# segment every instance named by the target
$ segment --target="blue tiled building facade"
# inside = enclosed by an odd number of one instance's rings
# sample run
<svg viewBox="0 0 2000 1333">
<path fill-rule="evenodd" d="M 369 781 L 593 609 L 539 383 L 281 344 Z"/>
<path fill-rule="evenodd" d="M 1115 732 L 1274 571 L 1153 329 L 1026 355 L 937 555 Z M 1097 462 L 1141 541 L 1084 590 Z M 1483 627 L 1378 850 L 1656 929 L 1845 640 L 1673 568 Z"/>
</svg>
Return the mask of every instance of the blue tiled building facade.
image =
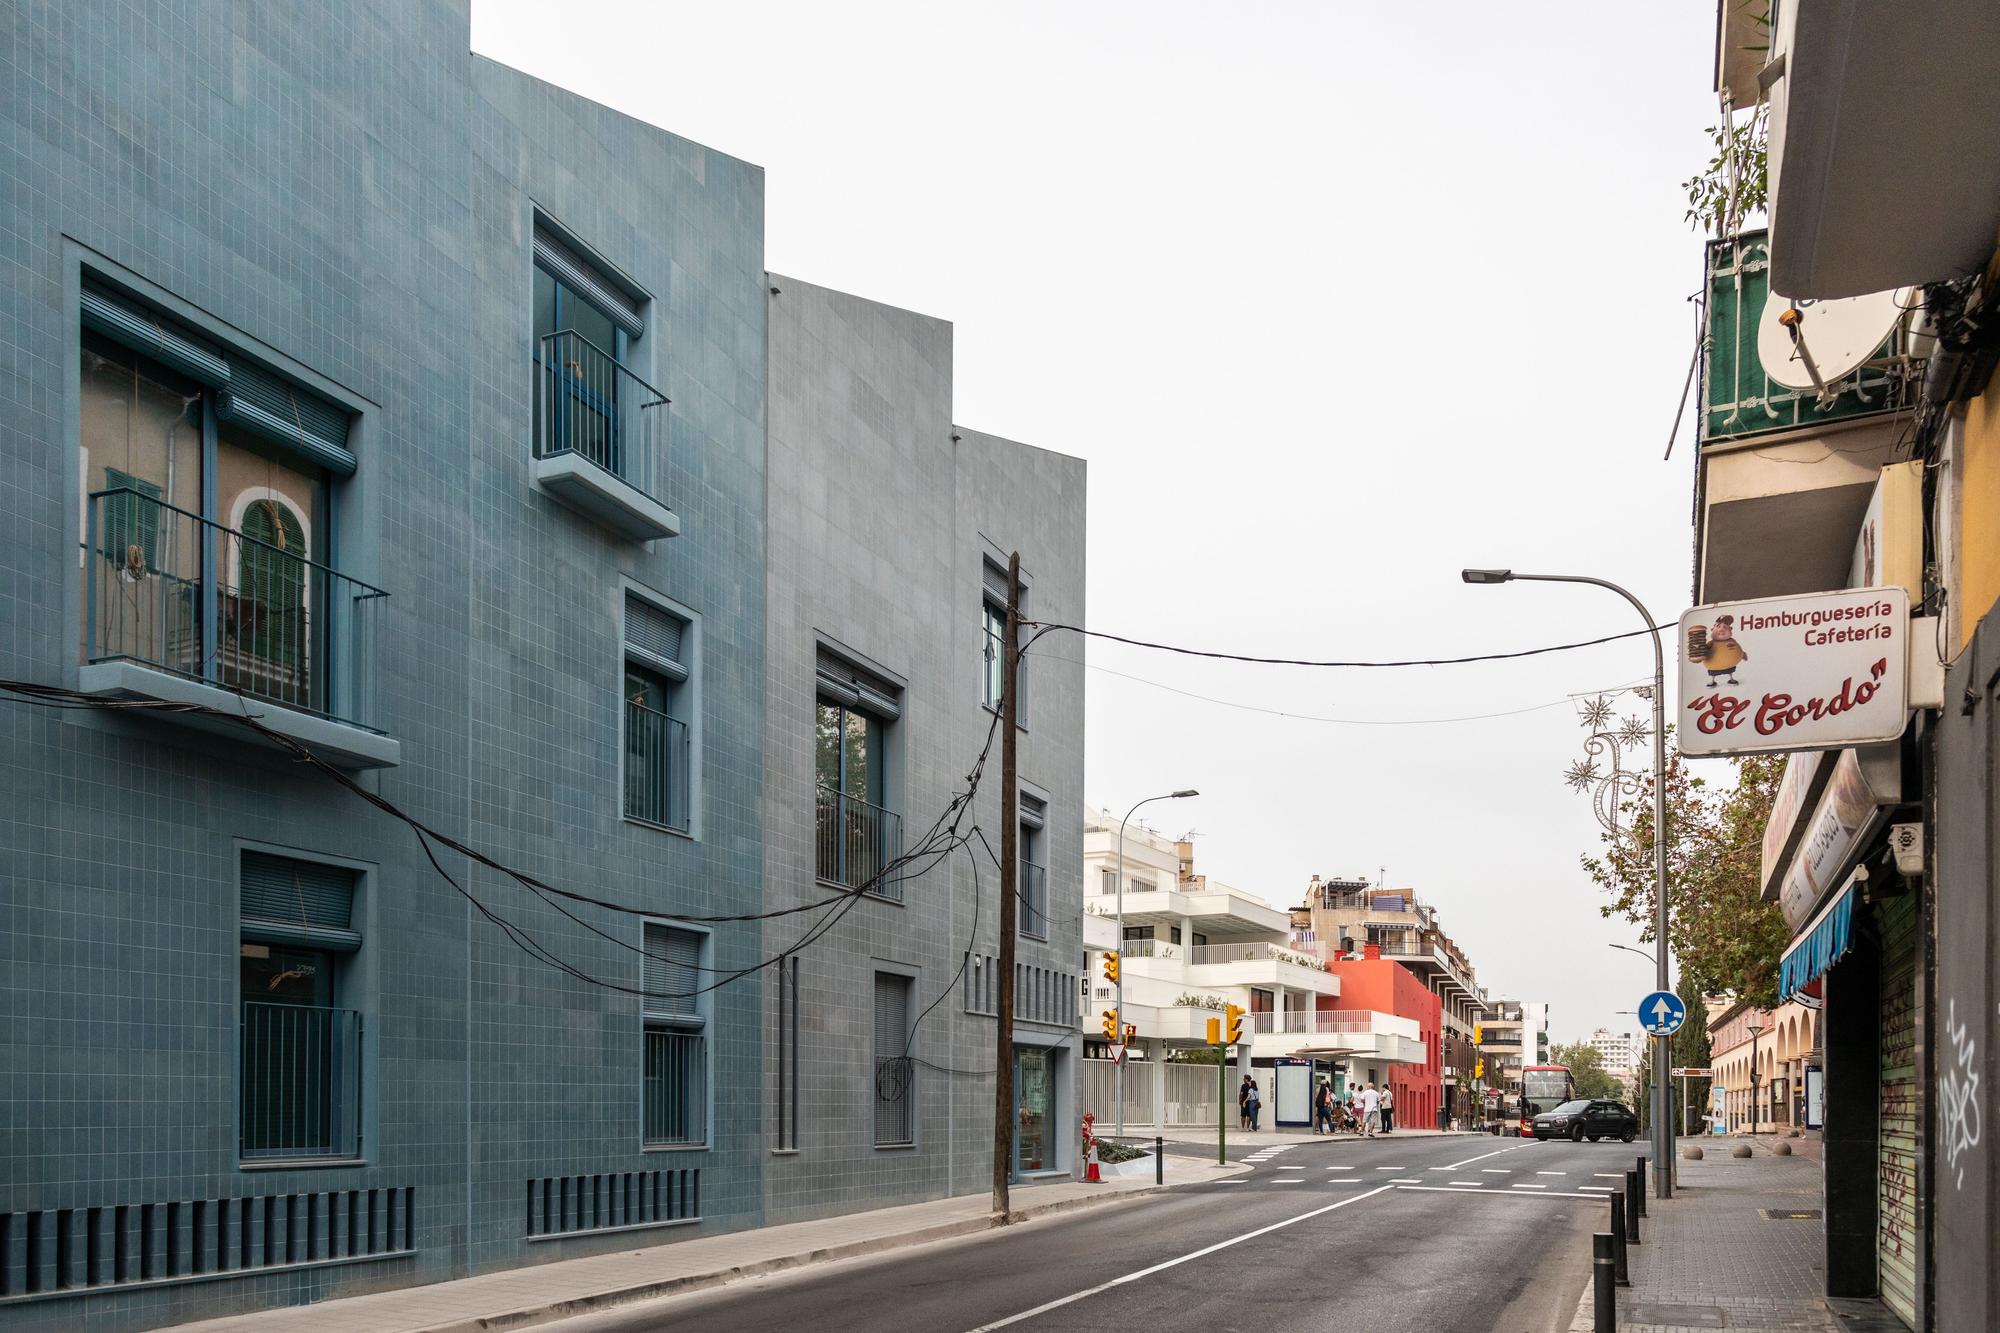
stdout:
<svg viewBox="0 0 2000 1333">
<path fill-rule="evenodd" d="M 874 899 L 794 967 L 738 974 L 797 942 L 797 918 L 753 919 L 858 880 L 883 848 L 866 796 L 888 799 L 918 832 L 956 789 L 986 730 L 984 646 L 992 561 L 1020 546 L 1047 615 L 1082 618 L 1083 465 L 949 425 L 949 327 L 896 312 L 858 332 L 838 294 L 803 290 L 786 338 L 848 320 L 831 360 L 794 339 L 796 373 L 775 368 L 761 170 L 471 54 L 465 1 L 287 7 L 25 0 L 0 15 L 0 680 L 54 687 L 61 700 L 0 702 L 0 1325 L 139 1327 L 376 1290 L 979 1187 L 990 1086 L 993 920 L 963 862 L 890 905 Z M 1023 944 L 1031 1128 L 1022 1174 L 1072 1167 L 1081 668 L 1052 665 L 1032 683 L 1025 753 L 1040 922 Z M 934 520 L 898 542 L 892 502 L 820 525 L 810 487 L 853 418 L 878 431 L 856 466 L 906 468 Z M 872 683 L 911 710 L 868 788 L 827 768 L 812 726 Z M 770 475 L 768 402 L 796 408 L 785 477 Z M 898 560 L 924 561 L 922 601 L 896 594 Z M 898 1021 L 921 1065 L 883 1061 Z M 977 804 L 988 834 L 997 829 L 997 783 Z"/>
</svg>

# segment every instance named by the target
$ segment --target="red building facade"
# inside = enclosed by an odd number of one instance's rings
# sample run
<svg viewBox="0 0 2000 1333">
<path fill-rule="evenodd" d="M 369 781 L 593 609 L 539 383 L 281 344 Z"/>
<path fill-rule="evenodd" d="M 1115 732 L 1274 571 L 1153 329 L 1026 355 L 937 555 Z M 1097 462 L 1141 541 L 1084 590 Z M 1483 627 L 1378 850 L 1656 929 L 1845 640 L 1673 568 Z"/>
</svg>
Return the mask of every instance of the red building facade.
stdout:
<svg viewBox="0 0 2000 1333">
<path fill-rule="evenodd" d="M 1412 1020 L 1417 1024 L 1426 1057 L 1423 1064 L 1384 1064 L 1363 1054 L 1347 1058 L 1349 1084 L 1386 1082 L 1393 1093 L 1396 1123 L 1412 1127 L 1435 1127 L 1442 1098 L 1441 1000 L 1412 971 L 1392 961 L 1377 956 L 1328 962 L 1327 970 L 1341 979 L 1341 994 L 1337 999 L 1322 997 L 1322 1009 L 1373 1010 Z M 1376 954 L 1375 946 L 1367 946 L 1365 953 Z"/>
</svg>

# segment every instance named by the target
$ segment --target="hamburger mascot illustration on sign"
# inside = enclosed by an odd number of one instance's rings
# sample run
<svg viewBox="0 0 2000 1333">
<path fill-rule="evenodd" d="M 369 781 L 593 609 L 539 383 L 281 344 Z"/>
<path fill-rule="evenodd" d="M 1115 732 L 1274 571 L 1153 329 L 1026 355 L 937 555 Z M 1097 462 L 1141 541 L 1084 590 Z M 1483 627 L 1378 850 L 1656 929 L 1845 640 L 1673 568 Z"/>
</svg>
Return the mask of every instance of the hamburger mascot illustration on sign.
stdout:
<svg viewBox="0 0 2000 1333">
<path fill-rule="evenodd" d="M 1691 626 L 1688 631 L 1687 653 L 1690 662 L 1704 666 L 1709 674 L 1708 689 L 1718 688 L 1719 678 L 1726 677 L 1729 684 L 1739 684 L 1735 674 L 1736 667 L 1750 659 L 1734 635 L 1734 617 L 1725 613 L 1717 617 L 1712 627 Z"/>
</svg>

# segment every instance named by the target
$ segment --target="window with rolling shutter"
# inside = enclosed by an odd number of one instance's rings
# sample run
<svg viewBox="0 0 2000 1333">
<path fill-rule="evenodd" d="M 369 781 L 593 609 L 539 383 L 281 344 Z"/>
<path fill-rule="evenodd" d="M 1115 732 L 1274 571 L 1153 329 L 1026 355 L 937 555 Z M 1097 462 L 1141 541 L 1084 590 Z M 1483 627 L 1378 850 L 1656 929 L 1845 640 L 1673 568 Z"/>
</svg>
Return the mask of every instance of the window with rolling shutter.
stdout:
<svg viewBox="0 0 2000 1333">
<path fill-rule="evenodd" d="M 688 652 L 688 625 L 686 621 L 645 598 L 628 594 L 625 603 L 625 640 L 628 656 L 639 656 L 661 672 L 685 680 L 689 673 Z"/>
<path fill-rule="evenodd" d="M 643 1046 L 642 1089 L 642 1143 L 648 1147 L 698 1147 L 706 1142 L 710 1054 L 706 1025 L 709 1007 L 704 966 L 705 936 L 699 932 L 649 921 L 643 928 L 642 996 Z"/>
<path fill-rule="evenodd" d="M 877 1147 L 910 1146 L 913 1142 L 913 1063 L 907 1054 L 910 1042 L 909 1021 L 911 981 L 907 976 L 877 972 L 874 980 L 874 1142 Z"/>
</svg>

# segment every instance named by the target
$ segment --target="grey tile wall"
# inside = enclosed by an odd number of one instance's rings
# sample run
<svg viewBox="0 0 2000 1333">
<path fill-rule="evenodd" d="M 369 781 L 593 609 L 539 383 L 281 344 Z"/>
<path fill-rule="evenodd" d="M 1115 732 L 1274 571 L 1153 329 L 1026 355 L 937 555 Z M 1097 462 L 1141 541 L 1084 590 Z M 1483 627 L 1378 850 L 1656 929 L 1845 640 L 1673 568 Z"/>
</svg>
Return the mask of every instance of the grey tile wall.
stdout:
<svg viewBox="0 0 2000 1333">
<path fill-rule="evenodd" d="M 385 715 L 404 762 L 363 781 L 419 818 L 528 872 L 645 910 L 714 915 L 756 910 L 763 876 L 765 331 L 761 171 L 470 55 L 466 4 L 365 3 L 290 7 L 23 0 L 0 16 L 0 595 L 0 675 L 61 684 L 77 680 L 77 282 L 85 266 L 125 274 L 211 331 L 317 377 L 361 410 L 358 474 L 341 494 L 341 564 L 392 594 L 380 644 Z M 524 1243 L 526 1181 L 547 1176 L 701 1165 L 704 1222 L 650 1240 L 755 1224 L 762 1212 L 761 989 L 730 985 L 714 1001 L 714 1146 L 691 1154 L 640 1152 L 637 1001 L 531 962 L 430 867 L 409 831 L 272 754 L 156 721 L 0 705 L 0 1213 L 360 1188 L 415 1188 L 414 1257 L 0 1306 L 0 1322 L 32 1328 L 137 1327 L 548 1260 L 633 1243 L 629 1235 Z M 367 865 L 353 983 L 369 1032 L 364 1167 L 244 1173 L 234 1151 L 238 847 L 246 840 Z M 644 373 L 674 399 L 669 496 L 685 535 L 644 548 L 617 539 L 536 491 L 529 478 L 529 232 L 540 207 L 651 293 Z M 699 839 L 626 824 L 619 817 L 620 579 L 660 591 L 697 613 L 702 657 Z M 638 919 L 589 909 L 579 925 L 500 876 L 441 856 L 460 883 L 581 970 L 627 988 L 638 984 Z M 760 955 L 756 926 L 719 927 L 715 965 L 740 968 Z"/>
<path fill-rule="evenodd" d="M 863 657 L 903 685 L 901 716 L 892 731 L 889 783 L 912 844 L 957 794 L 990 732 L 991 714 L 980 705 L 981 560 L 1020 549 L 1036 614 L 1080 624 L 1083 608 L 1084 463 L 951 425 L 951 326 L 945 322 L 775 274 L 770 278 L 769 595 L 765 872 L 767 904 L 778 909 L 826 899 L 814 871 L 813 674 L 822 641 Z M 774 1156 L 766 1169 L 767 1218 L 784 1221 L 977 1190 L 990 1178 L 994 1020 L 964 1011 L 959 971 L 966 952 L 995 953 L 999 881 L 984 847 L 999 848 L 998 743 L 965 828 L 987 839 L 904 884 L 901 905 L 861 899 L 802 956 L 799 1151 Z M 1082 668 L 1054 659 L 1034 664 L 1028 728 L 1020 740 L 1021 777 L 1049 800 L 1050 931 L 1048 941 L 1020 940 L 1019 961 L 1075 974 L 1081 966 Z M 873 970 L 886 965 L 911 970 L 921 1019 L 914 1042 L 917 1131 L 914 1149 L 875 1149 L 872 1140 L 873 1071 L 867 1062 Z M 1020 1040 L 1067 1050 L 1056 1132 L 1065 1146 L 1075 1140 L 1074 1029 L 1020 1027 Z M 792 947 L 814 916 L 777 918 L 766 931 L 767 952 Z M 779 1087 L 776 1014 L 770 1016 L 766 1101 Z"/>
</svg>

